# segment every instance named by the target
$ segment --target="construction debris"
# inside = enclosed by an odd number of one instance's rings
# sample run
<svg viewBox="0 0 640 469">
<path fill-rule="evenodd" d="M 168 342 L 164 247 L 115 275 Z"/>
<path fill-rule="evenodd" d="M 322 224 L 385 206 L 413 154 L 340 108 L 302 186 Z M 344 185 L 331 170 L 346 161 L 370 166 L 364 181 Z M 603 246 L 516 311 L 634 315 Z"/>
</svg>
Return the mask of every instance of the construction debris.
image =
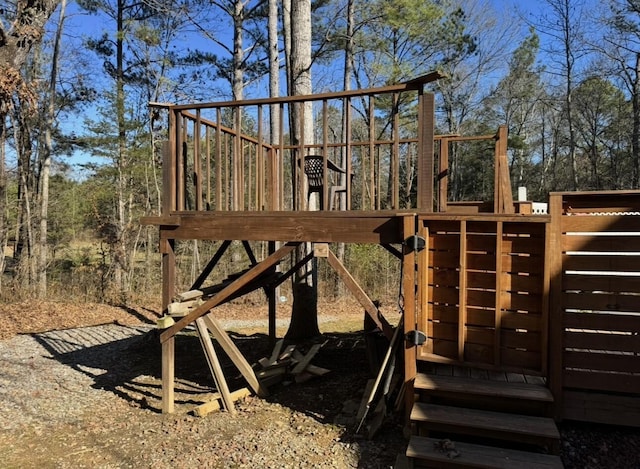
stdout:
<svg viewBox="0 0 640 469">
<path fill-rule="evenodd" d="M 193 409 L 193 414 L 199 417 L 203 417 L 212 412 L 219 410 L 223 404 L 222 397 L 220 393 L 215 393 L 214 398 L 210 401 L 200 405 Z M 245 387 L 230 393 L 231 399 L 234 403 L 251 395 L 251 391 Z"/>
<path fill-rule="evenodd" d="M 257 377 L 263 385 L 268 386 L 286 381 L 300 383 L 305 382 L 317 376 L 322 376 L 330 372 L 330 370 L 311 364 L 312 360 L 324 344 L 314 344 L 306 353 L 302 353 L 295 345 L 289 345 L 282 351 L 284 341 L 281 338 L 276 344 L 269 358 L 265 357 L 260 359 L 257 363 L 253 365 Z"/>
</svg>

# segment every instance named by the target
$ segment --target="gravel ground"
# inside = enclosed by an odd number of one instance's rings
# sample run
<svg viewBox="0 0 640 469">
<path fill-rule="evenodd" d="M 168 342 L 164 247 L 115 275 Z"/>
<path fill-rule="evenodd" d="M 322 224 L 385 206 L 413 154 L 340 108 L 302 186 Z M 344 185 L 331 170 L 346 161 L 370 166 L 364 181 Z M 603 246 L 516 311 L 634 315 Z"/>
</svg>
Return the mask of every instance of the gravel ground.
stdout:
<svg viewBox="0 0 640 469">
<path fill-rule="evenodd" d="M 250 396 L 237 405 L 238 413 L 216 412 L 200 418 L 189 415 L 189 409 L 211 398 L 211 384 L 197 338 L 188 335 L 179 337 L 177 343 L 176 414 L 160 414 L 160 352 L 156 336 L 151 327 L 109 324 L 98 326 L 17 336 L 0 342 L 0 359 L 3 363 L 0 379 L 0 465 L 5 468 L 52 467 L 61 468 L 102 467 L 192 468 L 196 467 L 225 468 L 320 468 L 391 467 L 398 451 L 404 451 L 401 425 L 391 416 L 376 440 L 371 441 L 354 434 L 355 416 L 368 375 L 362 339 L 358 334 L 324 335 L 327 342 L 313 363 L 333 368 L 331 373 L 308 383 L 278 386 L 266 400 Z M 266 337 L 259 335 L 233 337 L 246 356 L 262 357 L 268 353 Z M 220 353 L 231 389 L 245 386 L 231 363 Z"/>
<path fill-rule="evenodd" d="M 277 385 L 266 400 L 250 396 L 237 404 L 238 413 L 215 412 L 199 419 L 188 412 L 197 405 L 211 399 L 213 384 L 197 338 L 190 334 L 178 336 L 176 359 L 176 414 L 160 414 L 160 346 L 153 326 L 145 323 L 141 313 L 132 321 L 117 317 L 117 322 L 78 328 L 83 322 L 76 310 L 71 329 L 55 328 L 55 314 L 29 322 L 22 316 L 20 320 L 29 324 L 49 324 L 54 330 L 28 329 L 29 334 L 14 334 L 24 328 L 6 322 L 0 352 L 0 467 L 5 468 L 315 468 L 389 468 L 406 446 L 399 417 L 391 414 L 372 441 L 354 433 L 355 415 L 370 374 L 361 333 L 325 333 L 322 340 L 326 342 L 312 363 L 333 370 L 329 374 L 302 384 Z M 566 422 L 561 425 L 563 462 L 567 468 L 640 468 L 640 430 Z M 265 334 L 250 332 L 251 336 L 233 332 L 232 339 L 251 363 L 271 353 Z M 247 385 L 221 351 L 220 358 L 231 390 Z M 252 312 L 244 310 L 227 315 L 227 326 L 246 327 L 255 325 Z M 93 309 L 83 323 L 100 322 L 103 313 Z M 39 315 L 50 308 L 31 308 Z"/>
</svg>

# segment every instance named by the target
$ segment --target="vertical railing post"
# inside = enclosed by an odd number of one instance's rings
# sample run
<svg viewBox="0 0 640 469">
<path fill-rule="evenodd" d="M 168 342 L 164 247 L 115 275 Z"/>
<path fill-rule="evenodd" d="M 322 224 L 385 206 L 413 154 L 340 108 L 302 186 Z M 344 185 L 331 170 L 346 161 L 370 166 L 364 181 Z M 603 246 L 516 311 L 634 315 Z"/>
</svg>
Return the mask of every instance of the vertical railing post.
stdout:
<svg viewBox="0 0 640 469">
<path fill-rule="evenodd" d="M 418 113 L 418 173 L 417 208 L 423 211 L 429 212 L 433 212 L 434 186 L 434 97 L 433 93 L 424 93 L 422 88 L 419 93 Z"/>
<path fill-rule="evenodd" d="M 545 269 L 548 269 L 549 287 L 545 293 L 548 297 L 549 309 L 549 387 L 554 397 L 554 407 L 553 416 L 558 420 L 562 418 L 563 400 L 563 342 L 564 328 L 563 324 L 564 306 L 562 291 L 562 278 L 563 274 L 562 257 L 562 227 L 563 205 L 561 193 L 551 193 L 549 199 L 548 211 L 551 217 L 551 221 L 547 232 Z"/>
<path fill-rule="evenodd" d="M 438 212 L 446 212 L 448 204 L 448 192 L 449 170 L 449 139 L 445 137 L 440 138 L 438 162 L 439 168 L 439 172 L 437 177 L 438 183 Z"/>
</svg>

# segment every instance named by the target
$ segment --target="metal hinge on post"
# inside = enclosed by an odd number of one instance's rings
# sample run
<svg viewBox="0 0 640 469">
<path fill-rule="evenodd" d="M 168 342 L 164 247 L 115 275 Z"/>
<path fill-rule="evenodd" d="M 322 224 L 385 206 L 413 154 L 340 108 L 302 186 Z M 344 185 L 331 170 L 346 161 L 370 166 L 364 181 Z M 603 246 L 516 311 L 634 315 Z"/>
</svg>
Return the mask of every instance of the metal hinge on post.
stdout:
<svg viewBox="0 0 640 469">
<path fill-rule="evenodd" d="M 426 239 L 416 234 L 409 237 L 402 243 L 411 249 L 416 252 L 422 251 L 426 246 Z"/>
<path fill-rule="evenodd" d="M 419 346 L 425 343 L 427 339 L 427 337 L 425 333 L 421 331 L 417 330 L 412 330 L 405 334 L 405 339 L 407 343 L 413 346 Z"/>
</svg>

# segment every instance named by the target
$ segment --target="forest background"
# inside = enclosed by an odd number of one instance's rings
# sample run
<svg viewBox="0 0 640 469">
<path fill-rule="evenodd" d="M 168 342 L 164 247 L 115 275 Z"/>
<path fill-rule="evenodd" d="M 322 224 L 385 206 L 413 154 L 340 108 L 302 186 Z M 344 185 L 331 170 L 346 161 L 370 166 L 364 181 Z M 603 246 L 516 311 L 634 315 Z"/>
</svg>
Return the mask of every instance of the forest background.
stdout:
<svg viewBox="0 0 640 469">
<path fill-rule="evenodd" d="M 161 277 L 156 227 L 140 226 L 139 217 L 160 214 L 162 188 L 159 144 L 166 136 L 166 128 L 149 107 L 149 102 L 186 103 L 262 97 L 292 94 L 284 31 L 291 20 L 291 0 L 20 0 L 0 2 L 0 300 L 8 303 L 29 298 L 126 304 L 144 297 L 160 298 Z M 526 186 L 531 200 L 545 202 L 549 191 L 640 189 L 640 0 L 546 0 L 519 2 L 472 0 L 293 0 L 294 11 L 301 3 L 310 6 L 311 74 L 313 92 L 382 86 L 405 81 L 437 69 L 447 76 L 430 86 L 436 97 L 437 134 L 489 134 L 505 123 L 509 131 L 509 161 L 513 187 Z M 370 246 L 348 245 L 343 254 L 354 275 L 372 296 L 383 297 L 396 288 L 399 266 Z M 475 182 L 491 160 L 470 152 L 452 155 L 450 200 L 479 200 L 485 195 Z M 214 246 L 178 245 L 178 284 L 189 285 Z M 325 294 L 339 294 L 339 287 L 331 274 L 319 272 Z M 241 245 L 233 254 L 231 262 L 246 262 Z M 274 62 L 281 83 L 273 88 Z"/>
</svg>

